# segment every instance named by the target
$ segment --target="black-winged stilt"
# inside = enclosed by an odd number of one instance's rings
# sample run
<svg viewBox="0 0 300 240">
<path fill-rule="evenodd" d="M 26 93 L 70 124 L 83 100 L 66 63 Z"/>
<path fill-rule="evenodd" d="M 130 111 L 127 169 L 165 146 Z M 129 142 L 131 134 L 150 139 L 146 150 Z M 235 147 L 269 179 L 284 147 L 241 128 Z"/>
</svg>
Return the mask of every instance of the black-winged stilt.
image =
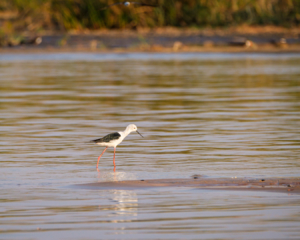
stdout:
<svg viewBox="0 0 300 240">
<path fill-rule="evenodd" d="M 127 126 L 124 132 L 117 132 L 109 134 L 103 137 L 98 139 L 92 140 L 89 142 L 93 142 L 101 146 L 107 146 L 98 158 L 97 165 L 96 167 L 98 172 L 99 171 L 98 166 L 99 161 L 101 157 L 107 149 L 109 147 L 114 147 L 114 158 L 113 156 L 114 172 L 116 167 L 115 162 L 115 154 L 117 145 L 121 143 L 125 138 L 128 135 L 132 132 L 134 131 L 138 133 L 142 138 L 143 136 L 138 132 L 137 127 L 137 126 L 133 124 L 131 124 Z"/>
</svg>

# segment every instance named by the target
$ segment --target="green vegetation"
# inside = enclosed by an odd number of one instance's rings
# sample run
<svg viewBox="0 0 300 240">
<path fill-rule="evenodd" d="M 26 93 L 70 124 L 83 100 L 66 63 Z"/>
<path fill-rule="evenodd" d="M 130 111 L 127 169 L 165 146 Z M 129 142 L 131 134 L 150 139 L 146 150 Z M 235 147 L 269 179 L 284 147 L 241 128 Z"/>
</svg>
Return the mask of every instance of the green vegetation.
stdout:
<svg viewBox="0 0 300 240">
<path fill-rule="evenodd" d="M 45 30 L 67 30 L 74 29 L 78 30 L 89 29 L 117 28 L 152 27 L 174 26 L 179 27 L 204 27 L 208 26 L 217 27 L 245 24 L 250 25 L 273 25 L 289 27 L 300 25 L 300 0 L 180 0 L 148 0 L 147 3 L 157 5 L 157 7 L 139 6 L 135 6 L 125 7 L 121 5 L 111 7 L 105 10 L 100 10 L 104 7 L 118 1 L 104 0 L 0 0 L 0 32 L 12 32 L 26 30 L 34 31 Z"/>
</svg>

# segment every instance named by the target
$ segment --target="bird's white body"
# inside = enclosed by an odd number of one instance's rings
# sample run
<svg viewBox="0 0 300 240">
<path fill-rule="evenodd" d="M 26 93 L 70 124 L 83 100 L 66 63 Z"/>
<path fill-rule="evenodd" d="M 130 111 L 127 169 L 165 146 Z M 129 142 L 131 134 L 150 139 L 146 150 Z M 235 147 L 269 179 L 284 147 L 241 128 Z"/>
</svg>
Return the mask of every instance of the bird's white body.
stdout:
<svg viewBox="0 0 300 240">
<path fill-rule="evenodd" d="M 119 139 L 113 140 L 109 142 L 102 142 L 96 143 L 97 145 L 109 147 L 114 147 L 114 148 L 121 143 L 128 134 L 126 136 L 122 136 L 122 134 L 124 132 L 118 132 L 121 136 Z"/>
<path fill-rule="evenodd" d="M 103 146 L 110 147 L 114 147 L 114 148 L 122 142 L 125 138 L 126 137 L 133 131 L 136 131 L 137 129 L 137 127 L 133 124 L 131 124 L 127 126 L 124 132 L 117 132 L 121 135 L 118 139 L 112 140 L 108 142 L 101 142 L 97 143 L 98 145 Z"/>
</svg>

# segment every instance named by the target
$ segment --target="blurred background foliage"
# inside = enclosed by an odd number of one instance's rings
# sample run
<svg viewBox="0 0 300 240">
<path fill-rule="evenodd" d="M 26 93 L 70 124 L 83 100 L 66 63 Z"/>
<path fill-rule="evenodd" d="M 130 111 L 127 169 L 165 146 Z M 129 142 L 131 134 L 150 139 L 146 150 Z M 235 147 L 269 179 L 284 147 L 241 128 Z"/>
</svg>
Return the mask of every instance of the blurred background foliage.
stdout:
<svg viewBox="0 0 300 240">
<path fill-rule="evenodd" d="M 144 1 L 144 3 L 157 5 L 157 7 L 139 6 L 134 6 L 126 7 L 121 5 L 113 6 L 103 11 L 102 8 L 118 1 L 106 0 L 0 0 L 0 22 L 1 32 L 27 31 L 56 30 L 60 31 L 89 29 L 93 30 L 100 29 L 148 27 L 152 28 L 157 27 L 171 26 L 180 27 L 224 27 L 244 24 L 251 25 L 272 25 L 288 27 L 298 26 L 300 22 L 300 0 L 180 0 L 154 0 Z"/>
</svg>

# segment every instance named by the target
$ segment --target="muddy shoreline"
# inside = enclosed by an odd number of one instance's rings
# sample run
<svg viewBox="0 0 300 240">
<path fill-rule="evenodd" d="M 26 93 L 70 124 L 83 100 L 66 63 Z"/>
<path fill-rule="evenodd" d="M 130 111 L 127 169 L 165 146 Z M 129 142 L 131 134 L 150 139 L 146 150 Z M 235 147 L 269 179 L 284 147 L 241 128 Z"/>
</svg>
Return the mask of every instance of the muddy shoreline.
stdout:
<svg viewBox="0 0 300 240">
<path fill-rule="evenodd" d="M 79 32 L 71 31 L 67 33 L 53 32 L 44 32 L 40 34 L 23 33 L 24 38 L 22 44 L 15 39 L 7 39 L 5 44 L 0 47 L 0 53 L 18 53 L 22 52 L 26 53 L 53 52 L 97 52 L 101 53 L 120 52 L 220 52 L 264 52 L 278 53 L 282 52 L 287 53 L 300 52 L 300 28 L 293 28 L 289 29 L 274 27 L 235 27 L 237 28 L 219 29 L 179 29 L 175 28 L 149 29 L 125 30 L 108 30 Z M 36 37 L 40 37 L 41 42 L 37 43 L 33 41 Z"/>
<path fill-rule="evenodd" d="M 255 191 L 279 192 L 288 193 L 295 193 L 300 194 L 300 178 L 268 178 L 264 179 L 244 178 L 208 178 L 195 175 L 188 179 L 157 179 L 143 180 L 145 179 L 137 180 L 117 181 L 105 182 L 101 182 L 81 184 L 73 185 L 73 187 L 83 189 L 93 189 L 97 190 L 102 189 L 132 189 L 140 189 L 168 187 L 186 187 L 200 189 L 230 190 Z"/>
</svg>

